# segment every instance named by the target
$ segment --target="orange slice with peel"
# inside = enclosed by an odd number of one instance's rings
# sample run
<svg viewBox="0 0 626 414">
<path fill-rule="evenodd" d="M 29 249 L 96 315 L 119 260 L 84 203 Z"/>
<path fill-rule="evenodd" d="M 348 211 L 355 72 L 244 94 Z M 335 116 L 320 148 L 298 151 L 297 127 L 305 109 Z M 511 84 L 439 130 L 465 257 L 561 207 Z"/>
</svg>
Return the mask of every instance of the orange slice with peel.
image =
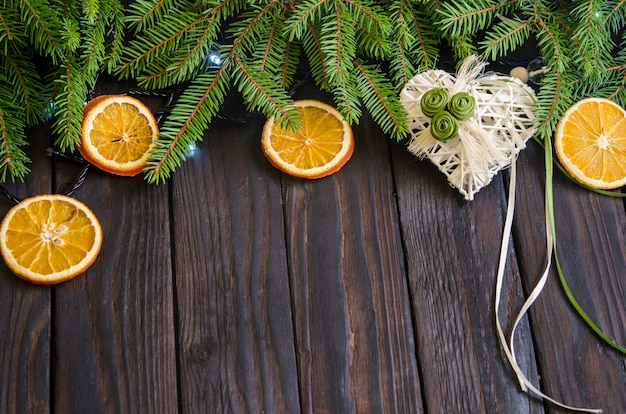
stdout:
<svg viewBox="0 0 626 414">
<path fill-rule="evenodd" d="M 82 156 L 90 163 L 103 170 L 113 174 L 125 176 L 133 176 L 138 174 L 144 169 L 154 143 L 158 137 L 159 131 L 157 123 L 149 108 L 136 98 L 124 95 L 103 95 L 93 99 L 84 107 L 83 115 L 81 143 L 78 149 Z"/>
<path fill-rule="evenodd" d="M 609 99 L 599 98 L 586 98 L 576 103 L 564 113 L 556 128 L 554 141 L 555 151 L 559 160 L 566 170 L 579 182 L 590 187 L 600 189 L 615 189 L 626 185 L 626 111 L 619 105 Z"/>
<path fill-rule="evenodd" d="M 329 105 L 315 100 L 299 100 L 294 103 L 300 110 L 303 123 L 297 131 L 281 128 L 272 116 L 265 124 L 262 135 L 262 151 L 271 164 L 285 173 L 298 177 L 313 179 L 321 178 L 337 172 L 350 158 L 354 149 L 354 140 L 351 127 L 337 110 Z"/>
<path fill-rule="evenodd" d="M 102 231 L 100 223 L 92 211 L 83 203 L 71 197 L 58 194 L 50 194 L 27 198 L 11 208 L 0 224 L 0 251 L 7 265 L 17 276 L 35 283 L 44 284 L 53 284 L 68 280 L 84 272 L 95 260 L 100 250 L 102 242 Z"/>
</svg>

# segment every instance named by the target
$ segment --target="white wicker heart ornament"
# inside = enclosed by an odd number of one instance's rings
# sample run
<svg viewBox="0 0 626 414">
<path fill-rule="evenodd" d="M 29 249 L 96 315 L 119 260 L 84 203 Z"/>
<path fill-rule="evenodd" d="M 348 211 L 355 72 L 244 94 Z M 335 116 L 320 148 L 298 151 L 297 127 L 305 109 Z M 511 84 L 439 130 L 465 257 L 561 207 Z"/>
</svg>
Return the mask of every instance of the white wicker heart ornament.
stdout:
<svg viewBox="0 0 626 414">
<path fill-rule="evenodd" d="M 546 252 L 548 259 L 544 272 L 517 315 L 509 339 L 505 335 L 499 312 L 515 206 L 516 168 L 516 157 L 534 133 L 534 114 L 536 99 L 534 92 L 518 79 L 494 74 L 484 74 L 485 63 L 475 56 L 470 56 L 461 64 L 456 77 L 442 70 L 430 70 L 413 77 L 401 91 L 400 99 L 407 114 L 411 135 L 408 145 L 409 151 L 421 158 L 427 157 L 446 175 L 451 186 L 458 189 L 467 201 L 472 199 L 479 190 L 490 183 L 492 179 L 500 170 L 510 167 L 508 203 L 502 238 L 496 282 L 494 306 L 496 329 L 502 350 L 516 375 L 521 389 L 569 410 L 597 413 L 601 410 L 568 406 L 545 394 L 527 378 L 517 361 L 514 344 L 516 328 L 530 307 L 540 295 L 549 274 L 554 247 L 550 225 L 550 211 L 546 207 Z M 463 96 L 466 105 L 458 105 L 458 95 Z"/>
<path fill-rule="evenodd" d="M 533 133 L 534 112 L 536 99 L 533 90 L 516 78 L 484 73 L 486 63 L 475 56 L 471 56 L 463 61 L 457 73 L 456 77 L 442 70 L 428 70 L 413 77 L 405 86 L 401 92 L 400 99 L 407 114 L 411 136 L 408 145 L 408 150 L 419 158 L 428 158 L 445 174 L 450 185 L 458 190 L 466 200 L 473 200 L 475 194 L 490 182 L 499 171 L 510 166 Z M 451 139 L 443 141 L 434 138 L 430 127 L 432 119 L 422 111 L 421 100 L 425 93 L 434 88 L 444 88 L 450 97 L 460 92 L 466 92 L 475 98 L 475 111 L 473 116 L 459 122 L 458 133 Z"/>
</svg>

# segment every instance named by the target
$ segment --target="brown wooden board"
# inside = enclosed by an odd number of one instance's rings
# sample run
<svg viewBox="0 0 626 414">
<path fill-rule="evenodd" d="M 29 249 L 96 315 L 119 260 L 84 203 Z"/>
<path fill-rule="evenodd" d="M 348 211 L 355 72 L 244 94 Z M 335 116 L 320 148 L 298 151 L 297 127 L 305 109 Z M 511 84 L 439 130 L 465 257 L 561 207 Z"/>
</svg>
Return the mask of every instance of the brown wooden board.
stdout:
<svg viewBox="0 0 626 414">
<path fill-rule="evenodd" d="M 355 138 L 355 151 L 350 161 L 335 175 L 316 181 L 305 181 L 287 176 L 283 178 L 289 272 L 291 281 L 303 412 L 360 412 L 409 413 L 422 411 L 420 379 L 416 364 L 414 340 L 392 175 L 389 163 L 388 141 L 365 115 L 361 124 L 353 126 Z"/>
<path fill-rule="evenodd" d="M 506 203 L 502 182 L 498 179 L 477 194 L 474 201 L 464 201 L 457 191 L 448 186 L 446 179 L 428 160 L 419 160 L 407 151 L 404 143 L 393 143 L 392 148 L 393 162 L 412 303 L 417 339 L 418 359 L 423 380 L 425 405 L 429 412 L 489 412 L 518 413 L 541 412 L 541 405 L 524 394 L 515 392 L 517 384 L 497 340 L 494 309 L 495 282 Z M 511 245 L 502 306 L 502 319 L 514 309 L 520 306 L 522 293 L 513 250 Z M 524 323 L 518 331 L 526 345 L 518 355 L 519 363 L 531 377 L 536 375 L 532 345 L 528 324 Z"/>
<path fill-rule="evenodd" d="M 623 200 L 598 195 L 568 180 L 559 172 L 554 173 L 555 220 L 558 256 L 568 284 L 573 294 L 591 318 L 622 346 L 626 346 L 626 258 L 625 216 Z M 534 339 L 537 345 L 542 384 L 548 394 L 569 405 L 591 408 L 601 408 L 606 413 L 623 413 L 626 406 L 626 357 L 606 346 L 586 325 L 567 300 L 554 268 L 546 287 L 531 312 Z M 545 224 L 544 201 L 545 175 L 543 150 L 533 142 L 520 158 L 517 192 L 516 245 L 527 292 L 537 282 L 545 262 Z M 565 412 L 555 407 L 550 405 L 550 412 Z"/>
<path fill-rule="evenodd" d="M 285 248 L 285 236 L 279 176 L 265 161 L 260 152 L 260 118 L 243 125 L 218 121 L 209 130 L 204 140 L 173 179 L 172 203 L 178 318 L 178 336 L 181 407 L 184 412 L 299 412 L 297 373 Z"/>
<path fill-rule="evenodd" d="M 173 283 L 170 247 L 168 191 L 166 186 L 147 186 L 142 178 L 113 177 L 99 171 L 91 171 L 87 181 L 75 195 L 93 209 L 103 228 L 103 245 L 99 256 L 87 273 L 57 287 L 54 294 L 53 373 L 55 412 L 172 412 L 177 408 L 176 349 L 175 345 Z"/>
<path fill-rule="evenodd" d="M 27 412 L 32 413 L 46 413 L 50 411 L 50 381 L 51 289 L 46 286 L 40 286 L 18 279 L 0 260 L 0 412 L 7 413 Z M 28 131 L 30 145 L 24 149 L 32 162 L 28 167 L 32 170 L 22 182 L 7 182 L 2 185 L 15 196 L 21 198 L 52 192 L 52 160 L 48 158 L 45 151 L 51 145 L 49 124 L 44 124 Z M 0 213 L 2 218 L 13 204 L 4 198 L 0 198 Z"/>
</svg>

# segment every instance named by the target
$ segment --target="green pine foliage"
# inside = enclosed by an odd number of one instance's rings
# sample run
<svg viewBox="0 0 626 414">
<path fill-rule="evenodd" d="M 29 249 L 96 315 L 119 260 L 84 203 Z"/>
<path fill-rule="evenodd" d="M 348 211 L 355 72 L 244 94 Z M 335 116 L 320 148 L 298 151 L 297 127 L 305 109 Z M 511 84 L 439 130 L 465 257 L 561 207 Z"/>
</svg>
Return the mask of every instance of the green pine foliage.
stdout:
<svg viewBox="0 0 626 414">
<path fill-rule="evenodd" d="M 54 113 L 53 129 L 57 145 L 64 150 L 72 150 L 79 140 L 82 109 L 89 90 L 102 70 L 117 64 L 124 36 L 124 8 L 118 0 L 90 0 L 69 2 L 54 0 L 6 0 L 0 8 L 0 86 L 0 180 L 13 179 L 23 179 L 29 171 L 29 160 L 22 149 L 27 143 L 25 130 Z"/>
<path fill-rule="evenodd" d="M 626 3 L 620 0 L 550 1 L 544 0 L 522 1 L 472 1 L 461 7 L 443 6 L 441 10 L 444 17 L 440 21 L 441 27 L 452 35 L 464 34 L 478 40 L 479 52 L 488 59 L 494 60 L 505 57 L 530 40 L 535 40 L 541 56 L 550 72 L 542 79 L 539 89 L 536 115 L 537 123 L 537 133 L 540 138 L 552 135 L 561 116 L 573 103 L 585 97 L 594 96 L 612 98 L 624 107 L 624 82 L 626 71 L 623 48 L 626 43 Z"/>
<path fill-rule="evenodd" d="M 543 137 L 551 135 L 564 111 L 577 100 L 589 96 L 604 96 L 626 106 L 626 3 L 622 0 L 382 0 L 127 0 L 4 0 L 0 12 L 0 180 L 26 176 L 29 162 L 22 149 L 28 142 L 24 131 L 53 112 L 52 130 L 56 144 L 64 151 L 73 151 L 79 141 L 83 105 L 101 72 L 133 81 L 145 89 L 174 89 L 181 92 L 163 123 L 160 138 L 146 169 L 148 182 L 164 182 L 187 157 L 190 145 L 201 139 L 231 91 L 239 91 L 247 108 L 276 118 L 285 127 L 298 128 L 300 120 L 290 93 L 298 79 L 299 68 L 305 67 L 318 87 L 334 96 L 334 103 L 350 123 L 356 124 L 367 111 L 389 137 L 400 141 L 407 136 L 406 118 L 397 96 L 408 79 L 421 71 L 437 68 L 445 52 L 459 62 L 469 54 L 479 54 L 489 60 L 502 60 L 529 42 L 534 42 L 548 69 L 538 88 L 537 134 Z"/>
</svg>

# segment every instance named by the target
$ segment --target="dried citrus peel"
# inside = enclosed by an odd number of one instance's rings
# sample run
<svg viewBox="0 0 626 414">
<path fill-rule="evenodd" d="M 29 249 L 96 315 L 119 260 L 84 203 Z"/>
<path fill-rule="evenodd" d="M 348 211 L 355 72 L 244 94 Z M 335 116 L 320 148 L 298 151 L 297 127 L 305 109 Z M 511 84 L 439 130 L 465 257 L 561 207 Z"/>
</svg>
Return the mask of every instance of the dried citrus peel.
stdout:
<svg viewBox="0 0 626 414">
<path fill-rule="evenodd" d="M 339 112 L 328 104 L 315 100 L 297 100 L 293 103 L 299 108 L 303 123 L 299 129 L 293 130 L 282 128 L 276 121 L 274 117 L 269 118 L 264 125 L 261 141 L 262 152 L 271 164 L 285 173 L 301 178 L 316 179 L 325 177 L 334 173 L 343 167 L 352 155 L 354 148 L 354 139 L 351 127 Z"/>
<path fill-rule="evenodd" d="M 68 196 L 56 194 L 49 194 L 27 198 L 10 209 L 0 224 L 0 251 L 8 267 L 18 276 L 33 283 L 48 284 L 63 282 L 83 273 L 96 259 L 102 243 L 102 231 L 99 221 L 91 210 L 81 202 Z"/>
<path fill-rule="evenodd" d="M 158 138 L 159 130 L 156 120 L 148 107 L 139 100 L 130 96 L 122 95 L 104 95 L 95 98 L 85 106 L 82 125 L 81 144 L 78 149 L 82 156 L 90 163 L 102 170 L 114 174 L 124 176 L 134 176 L 143 171 L 155 142 Z"/>
</svg>

